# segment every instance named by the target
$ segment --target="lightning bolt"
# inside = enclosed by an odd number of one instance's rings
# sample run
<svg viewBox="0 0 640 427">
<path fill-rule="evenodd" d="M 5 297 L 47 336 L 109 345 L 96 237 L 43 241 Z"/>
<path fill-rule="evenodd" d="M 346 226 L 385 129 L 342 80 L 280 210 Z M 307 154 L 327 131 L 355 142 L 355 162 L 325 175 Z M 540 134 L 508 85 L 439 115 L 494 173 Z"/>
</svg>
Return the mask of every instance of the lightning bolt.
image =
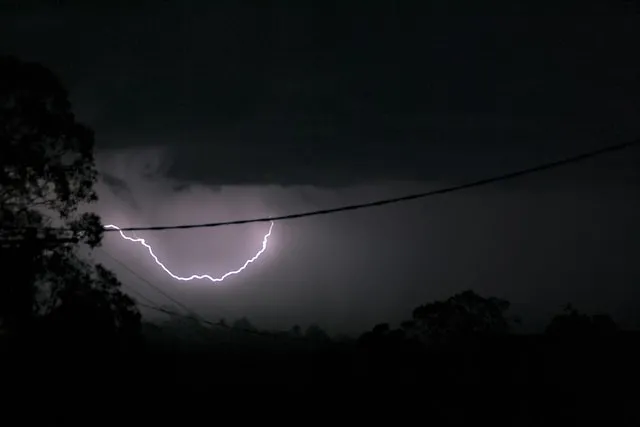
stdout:
<svg viewBox="0 0 640 427">
<path fill-rule="evenodd" d="M 158 258 L 154 253 L 151 246 L 146 243 L 145 239 L 130 237 L 124 234 L 118 226 L 112 224 L 104 225 L 104 229 L 113 229 L 117 230 L 122 238 L 129 241 L 140 244 L 146 248 L 153 259 L 168 275 L 177 280 L 184 281 L 199 280 L 206 279 L 212 282 L 221 282 L 230 276 L 238 274 L 247 268 L 249 264 L 254 262 L 267 250 L 268 240 L 272 232 L 274 222 L 271 222 L 268 232 L 263 238 L 261 249 L 252 257 L 244 262 L 244 264 L 238 269 L 230 271 L 219 277 L 213 277 L 207 274 L 201 275 L 192 275 L 188 277 L 182 277 L 175 274 L 168 269 Z"/>
</svg>

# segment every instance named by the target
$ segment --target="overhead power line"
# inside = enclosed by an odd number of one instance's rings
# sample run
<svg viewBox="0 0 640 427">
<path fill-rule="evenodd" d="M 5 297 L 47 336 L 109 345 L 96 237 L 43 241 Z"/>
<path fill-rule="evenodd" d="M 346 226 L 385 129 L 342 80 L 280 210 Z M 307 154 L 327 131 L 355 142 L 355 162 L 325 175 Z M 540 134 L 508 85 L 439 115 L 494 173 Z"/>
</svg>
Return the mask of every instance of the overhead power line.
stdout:
<svg viewBox="0 0 640 427">
<path fill-rule="evenodd" d="M 157 305 L 155 302 L 133 287 L 125 283 L 122 283 L 122 286 L 127 289 L 127 291 L 135 296 L 135 297 L 140 299 L 146 301 L 146 304 L 150 307 L 151 306 L 156 307 Z M 143 304 L 138 301 L 135 302 L 139 305 Z"/>
<path fill-rule="evenodd" d="M 251 335 L 263 336 L 273 338 L 284 338 L 293 341 L 305 341 L 308 339 L 304 336 L 291 336 L 285 331 L 281 331 L 277 332 L 255 329 L 241 328 L 227 324 L 223 321 L 212 322 L 201 318 L 183 314 L 169 309 L 150 304 L 140 302 L 136 302 L 139 306 L 172 316 L 198 321 L 208 326 L 245 333 Z"/>
<path fill-rule="evenodd" d="M 219 326 L 219 324 L 214 322 L 207 321 L 190 315 L 186 315 L 170 309 L 151 304 L 145 303 L 136 300 L 137 305 L 142 307 L 173 316 L 194 320 L 205 323 L 210 326 Z"/>
<path fill-rule="evenodd" d="M 187 314 L 180 313 L 171 309 L 160 307 L 148 298 L 135 290 L 129 286 L 126 288 L 132 291 L 148 303 L 136 301 L 137 305 L 169 315 L 198 321 L 203 324 L 214 327 L 229 329 L 254 335 L 277 337 L 283 336 L 284 332 L 278 333 L 267 331 L 234 327 L 228 324 L 223 319 L 215 322 L 205 319 L 187 306 L 165 292 L 131 268 L 125 263 L 103 249 L 104 253 L 131 273 L 146 284 L 164 296 L 177 306 L 187 312 Z M 297 340 L 304 340 L 307 338 L 301 337 L 295 337 L 287 336 L 286 339 Z"/>
<path fill-rule="evenodd" d="M 271 222 L 350 211 L 398 203 L 477 187 L 511 179 L 583 161 L 604 154 L 623 150 L 640 144 L 640 138 L 632 141 L 613 145 L 566 158 L 513 172 L 444 188 L 392 198 L 379 200 L 365 203 L 348 205 L 332 208 L 278 216 L 219 222 L 195 224 L 188 224 L 161 226 L 133 227 L 121 227 L 120 231 L 152 231 L 178 229 L 208 228 L 262 222 Z M 114 229 L 104 229 L 105 232 L 119 231 Z"/>
<path fill-rule="evenodd" d="M 188 313 L 190 317 L 197 319 L 204 323 L 211 324 L 211 322 L 203 318 L 196 313 L 188 307 L 164 291 L 160 288 L 149 281 L 139 274 L 125 263 L 109 253 L 109 252 L 103 249 L 103 251 L 107 256 L 120 265 L 140 280 L 159 293 L 169 300 L 177 306 L 181 308 Z"/>
<path fill-rule="evenodd" d="M 168 308 L 158 306 L 152 301 L 141 293 L 136 291 L 133 287 L 123 284 L 127 289 L 148 302 L 135 301 L 138 306 L 142 307 L 173 316 L 191 320 L 195 320 L 208 326 L 231 330 L 232 329 L 239 332 L 255 335 L 274 337 L 283 336 L 287 332 L 281 331 L 280 333 L 255 329 L 241 328 L 227 324 L 224 320 L 214 321 L 207 320 L 196 314 L 191 310 L 185 310 L 190 314 L 186 314 L 175 311 Z M 293 340 L 303 340 L 307 338 L 303 337 L 289 336 L 286 338 Z M 175 304 L 185 309 L 184 304 L 179 303 L 172 298 L 171 301 Z M 149 281 L 129 270 L 146 283 L 151 285 Z M 121 264 L 126 267 L 124 263 Z"/>
</svg>

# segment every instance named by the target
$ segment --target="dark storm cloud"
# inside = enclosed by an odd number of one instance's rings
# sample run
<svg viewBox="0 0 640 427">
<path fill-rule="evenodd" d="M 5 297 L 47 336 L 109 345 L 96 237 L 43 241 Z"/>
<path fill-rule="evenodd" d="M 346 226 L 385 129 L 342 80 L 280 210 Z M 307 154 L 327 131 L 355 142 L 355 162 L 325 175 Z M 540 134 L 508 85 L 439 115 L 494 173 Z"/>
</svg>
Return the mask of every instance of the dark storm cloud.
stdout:
<svg viewBox="0 0 640 427">
<path fill-rule="evenodd" d="M 293 1 L 285 8 L 266 7 L 238 1 L 127 1 L 49 2 L 47 7 L 24 6 L 26 1 L 0 13 L 0 50 L 50 65 L 68 84 L 78 116 L 96 128 L 99 169 L 105 173 L 98 189 L 101 199 L 96 208 L 105 222 L 128 226 L 211 222 L 306 211 L 432 189 L 516 169 L 640 135 L 640 56 L 636 54 L 640 14 L 625 12 L 622 2 L 519 2 L 413 2 L 317 2 L 312 9 Z M 639 226 L 640 149 L 481 189 L 381 208 L 277 224 L 266 258 L 226 286 L 169 280 L 142 249 L 108 234 L 104 249 L 208 318 L 250 316 L 263 325 L 319 322 L 333 330 L 361 330 L 381 321 L 405 320 L 415 305 L 465 289 L 508 298 L 526 319 L 542 319 L 570 300 L 583 309 L 604 310 L 637 325 Z M 263 235 L 265 223 L 254 226 L 142 234 L 179 273 L 222 272 L 252 254 Z M 124 269 L 102 257 L 126 284 L 146 293 L 161 305 L 165 300 Z"/>
<path fill-rule="evenodd" d="M 101 148 L 141 146 L 166 147 L 172 153 L 168 174 L 182 180 L 221 184 L 341 185 L 358 182 L 465 177 L 518 167 L 590 146 L 632 137 L 639 132 L 640 97 L 639 56 L 632 53 L 639 37 L 638 15 L 613 4 L 554 2 L 554 6 L 501 1 L 480 8 L 472 2 L 454 7 L 445 1 L 390 4 L 385 2 L 349 3 L 340 2 L 292 3 L 285 7 L 254 6 L 249 2 L 183 2 L 98 3 L 94 6 L 73 2 L 46 9 L 20 8 L 3 18 L 11 21 L 2 44 L 8 49 L 52 65 L 70 85 L 80 113 L 97 129 Z"/>
<path fill-rule="evenodd" d="M 569 301 L 584 310 L 611 312 L 620 323 L 639 325 L 636 307 L 640 266 L 636 261 L 640 239 L 640 203 L 636 193 L 618 190 L 627 179 L 622 171 L 611 173 L 609 188 L 569 191 L 559 170 L 549 177 L 557 186 L 540 187 L 538 179 L 523 179 L 517 187 L 489 186 L 470 193 L 459 193 L 363 211 L 276 223 L 267 253 L 242 274 L 218 285 L 207 281 L 179 282 L 167 277 L 139 245 L 121 241 L 115 233 L 105 236 L 104 249 L 205 317 L 215 319 L 221 316 L 232 319 L 246 315 L 264 327 L 287 328 L 296 323 L 318 322 L 332 331 L 357 332 L 383 321 L 398 322 L 407 318 L 417 303 L 446 297 L 470 287 L 481 293 L 509 298 L 529 329 L 538 328 Z M 96 208 L 105 221 L 123 225 L 197 223 L 301 211 L 363 201 L 426 188 L 421 183 L 354 186 L 337 190 L 313 187 L 224 187 L 213 191 L 206 186 L 192 185 L 173 191 L 174 179 L 149 174 L 149 165 L 132 159 L 149 158 L 151 154 L 128 151 L 104 154 L 102 166 L 126 181 L 139 207 L 134 210 L 106 188 L 100 187 L 101 201 Z M 159 257 L 178 274 L 208 273 L 220 274 L 233 268 L 256 252 L 267 224 L 246 226 L 136 234 L 152 243 Z M 127 284 L 162 305 L 166 299 L 100 252 L 96 254 Z M 588 180 L 589 171 L 577 169 L 578 176 Z M 434 183 L 435 188 L 448 183 Z"/>
<path fill-rule="evenodd" d="M 102 171 L 100 176 L 105 185 L 109 187 L 112 192 L 131 205 L 135 208 L 139 208 L 138 207 L 126 181 L 123 180 L 106 172 Z"/>
</svg>

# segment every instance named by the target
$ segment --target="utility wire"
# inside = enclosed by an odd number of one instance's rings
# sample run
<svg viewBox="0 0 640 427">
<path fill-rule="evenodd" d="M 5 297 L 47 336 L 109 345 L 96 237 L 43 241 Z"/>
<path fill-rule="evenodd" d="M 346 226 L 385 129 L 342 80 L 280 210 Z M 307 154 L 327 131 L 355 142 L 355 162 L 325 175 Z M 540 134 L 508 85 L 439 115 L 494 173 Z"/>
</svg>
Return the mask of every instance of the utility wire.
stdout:
<svg viewBox="0 0 640 427">
<path fill-rule="evenodd" d="M 112 255 L 107 251 L 103 247 L 102 250 L 107 256 L 120 265 L 140 280 L 175 304 L 177 306 L 181 308 L 187 312 L 191 316 L 199 320 L 204 323 L 210 324 L 211 322 L 203 318 L 196 313 L 190 309 L 185 305 L 139 274 L 122 261 Z"/>
<path fill-rule="evenodd" d="M 263 331 L 256 329 L 250 329 L 233 327 L 222 321 L 214 322 L 181 313 L 161 307 L 155 306 L 155 305 L 138 302 L 138 305 L 146 308 L 166 314 L 187 319 L 196 320 L 213 327 L 219 327 L 224 329 L 237 331 L 259 336 L 278 337 L 283 336 L 287 333 L 282 331 L 279 335 L 277 332 Z M 287 339 L 297 341 L 305 341 L 308 339 L 303 336 L 286 336 Z"/>
<path fill-rule="evenodd" d="M 137 305 L 173 316 L 199 321 L 197 322 L 211 326 L 219 326 L 223 327 L 227 325 L 221 322 L 216 323 L 208 320 L 202 317 L 182 303 L 170 295 L 159 288 L 132 269 L 128 265 L 111 254 L 102 247 L 104 253 L 127 270 L 136 277 L 156 291 L 167 298 L 177 306 L 185 310 L 188 314 L 183 314 L 161 307 L 159 307 L 147 298 L 143 296 L 137 291 L 135 293 L 141 296 L 152 304 L 143 303 L 137 300 Z M 194 335 L 198 340 L 204 343 L 208 341 L 202 336 L 198 336 Z M 130 286 L 128 289 L 132 289 Z"/>
<path fill-rule="evenodd" d="M 167 308 L 157 306 L 153 304 L 144 303 L 138 301 L 137 303 L 139 306 L 173 316 L 189 319 L 196 320 L 200 322 L 204 323 L 210 326 L 221 326 L 220 322 L 214 322 L 203 319 L 189 315 L 185 315 L 185 314 L 174 311 Z"/>
<path fill-rule="evenodd" d="M 179 301 L 175 298 L 165 292 L 135 271 L 126 264 L 102 248 L 102 251 L 109 257 L 131 273 L 140 280 L 164 296 L 176 305 L 188 313 L 187 315 L 175 311 L 160 307 L 154 304 L 143 303 L 138 301 L 137 304 L 143 307 L 167 314 L 188 319 L 196 320 L 202 323 L 210 326 L 236 330 L 254 335 L 269 336 L 278 338 L 279 334 L 267 331 L 263 331 L 251 329 L 239 328 L 233 328 L 225 322 L 221 320 L 216 322 L 211 321 L 204 318 Z M 304 339 L 304 337 L 286 337 L 293 340 Z M 150 302 L 149 298 L 143 296 L 144 299 Z M 141 294 L 136 291 L 137 294 Z"/>
<path fill-rule="evenodd" d="M 147 297 L 142 293 L 137 290 L 133 287 L 126 284 L 127 283 L 122 283 L 122 286 L 125 288 L 132 294 L 138 298 L 143 300 L 147 302 L 145 306 L 149 307 L 153 305 L 154 306 L 156 306 L 156 303 L 151 299 Z M 139 305 L 143 304 L 138 301 L 137 301 Z"/>
<path fill-rule="evenodd" d="M 196 320 L 202 323 L 210 326 L 236 330 L 254 335 L 269 336 L 278 338 L 279 334 L 267 331 L 262 331 L 253 329 L 237 328 L 233 328 L 222 320 L 215 322 L 208 320 L 199 315 L 185 305 L 156 286 L 136 272 L 123 262 L 112 255 L 103 249 L 104 253 L 139 279 L 164 296 L 176 305 L 186 311 L 188 314 L 184 314 L 158 306 L 152 303 L 151 304 L 143 303 L 138 301 L 137 304 L 143 307 L 167 314 L 188 319 Z M 153 302 L 148 298 L 143 296 L 137 291 L 135 292 L 148 302 Z M 303 337 L 286 337 L 293 340 L 306 339 Z"/>
<path fill-rule="evenodd" d="M 271 222 L 336 213 L 380 206 L 413 200 L 467 189 L 507 180 L 579 162 L 608 153 L 614 152 L 640 145 L 640 138 L 632 141 L 609 146 L 559 160 L 520 170 L 492 177 L 430 191 L 412 194 L 399 197 L 358 204 L 346 205 L 332 208 L 278 216 L 198 224 L 187 224 L 168 226 L 124 227 L 117 229 L 105 229 L 104 232 L 121 231 L 152 231 L 178 229 L 207 228 L 262 222 Z"/>
<path fill-rule="evenodd" d="M 168 294 L 145 278 L 123 262 L 102 248 L 102 251 L 110 258 L 119 264 L 132 274 L 179 307 L 188 313 L 186 315 L 169 309 L 157 306 L 148 298 L 136 291 L 135 293 L 139 295 L 148 302 L 152 304 L 143 303 L 139 301 L 137 303 L 142 307 L 148 308 L 156 311 L 174 316 L 195 320 L 207 325 L 217 327 L 228 329 L 232 329 L 231 326 L 221 320 L 216 322 L 213 322 L 204 318 L 179 301 L 175 298 Z M 256 335 L 274 336 L 273 332 L 262 331 L 250 329 L 232 328 L 236 330 Z M 130 286 L 128 289 L 132 289 Z"/>
<path fill-rule="evenodd" d="M 135 271 L 125 263 L 117 258 L 102 247 L 100 249 L 110 258 L 126 269 L 132 274 L 157 292 L 164 296 L 173 303 L 189 313 L 193 318 L 197 318 L 205 323 L 212 323 L 203 319 L 196 314 L 183 303 L 181 303 L 174 297 L 170 295 Z M 157 304 L 152 300 L 137 290 L 130 286 L 127 287 L 131 292 L 147 302 L 147 303 L 157 307 Z M 217 310 L 221 310 L 218 306 Z M 226 315 L 229 315 L 228 311 Z"/>
<path fill-rule="evenodd" d="M 173 316 L 192 320 L 196 320 L 207 325 L 214 327 L 219 327 L 225 329 L 238 331 L 254 335 L 266 336 L 273 337 L 278 335 L 277 333 L 266 331 L 262 331 L 255 329 L 250 329 L 233 327 L 230 325 L 222 321 L 215 322 L 204 319 L 200 317 L 189 314 L 185 314 L 152 304 L 137 301 L 137 305 L 149 309 Z M 302 340 L 306 338 L 301 336 L 302 337 L 288 337 L 289 339 L 296 340 Z M 129 287 L 127 288 L 133 291 L 133 288 Z M 143 296 L 143 298 L 149 301 L 149 299 Z M 136 293 L 141 296 L 143 294 Z"/>
</svg>

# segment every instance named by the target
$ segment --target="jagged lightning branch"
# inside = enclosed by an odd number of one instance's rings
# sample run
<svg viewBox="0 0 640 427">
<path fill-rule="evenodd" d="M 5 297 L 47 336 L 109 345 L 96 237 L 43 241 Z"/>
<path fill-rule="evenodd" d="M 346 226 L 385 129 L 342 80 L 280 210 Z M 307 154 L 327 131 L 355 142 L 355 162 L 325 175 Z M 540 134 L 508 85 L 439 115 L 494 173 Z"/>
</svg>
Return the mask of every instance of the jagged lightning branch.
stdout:
<svg viewBox="0 0 640 427">
<path fill-rule="evenodd" d="M 245 263 L 238 269 L 230 271 L 219 277 L 213 277 L 209 275 L 194 275 L 187 277 L 181 277 L 171 272 L 157 257 L 154 253 L 151 247 L 144 239 L 138 238 L 133 238 L 126 235 L 122 232 L 118 226 L 111 224 L 103 226 L 106 229 L 113 229 L 117 230 L 123 239 L 140 244 L 146 248 L 153 259 L 166 273 L 176 280 L 185 281 L 208 279 L 212 282 L 221 282 L 230 276 L 238 274 L 247 268 L 247 266 L 255 261 L 266 251 L 269 237 L 270 237 L 274 224 L 275 223 L 271 221 L 268 233 L 263 237 L 261 249 L 251 258 L 245 261 Z"/>
</svg>

